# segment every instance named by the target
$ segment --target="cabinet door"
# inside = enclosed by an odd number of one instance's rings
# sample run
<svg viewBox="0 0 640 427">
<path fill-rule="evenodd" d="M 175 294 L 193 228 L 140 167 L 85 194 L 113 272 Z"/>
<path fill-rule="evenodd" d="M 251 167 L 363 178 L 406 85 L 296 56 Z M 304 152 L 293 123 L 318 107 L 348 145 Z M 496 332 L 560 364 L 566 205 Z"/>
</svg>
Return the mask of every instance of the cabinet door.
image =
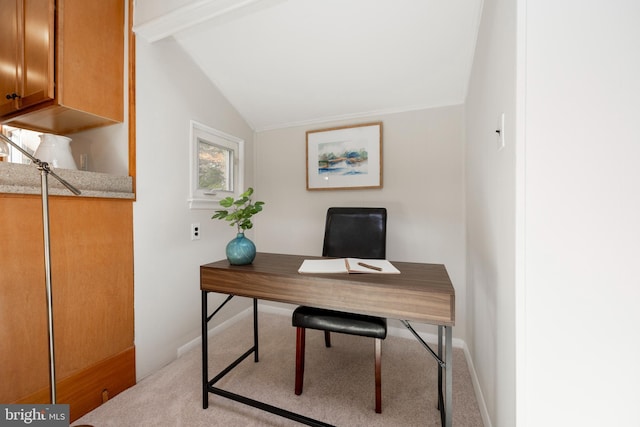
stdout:
<svg viewBox="0 0 640 427">
<path fill-rule="evenodd" d="M 55 0 L 0 0 L 0 32 L 0 99 L 0 115 L 7 114 L 54 98 L 54 81 L 53 77 L 54 57 L 54 22 Z"/>
<path fill-rule="evenodd" d="M 4 64 L 0 68 L 0 116 L 15 110 L 18 103 L 12 99 L 12 95 L 18 93 L 17 76 L 18 46 L 18 0 L 0 0 L 0 20 L 3 24 L 0 27 L 0 64 Z"/>
<path fill-rule="evenodd" d="M 54 24 L 55 0 L 23 0 L 23 17 L 24 27 L 23 36 L 22 59 L 19 63 L 18 81 L 22 83 L 20 105 L 21 109 L 54 98 L 54 78 L 53 74 L 54 64 Z"/>
</svg>

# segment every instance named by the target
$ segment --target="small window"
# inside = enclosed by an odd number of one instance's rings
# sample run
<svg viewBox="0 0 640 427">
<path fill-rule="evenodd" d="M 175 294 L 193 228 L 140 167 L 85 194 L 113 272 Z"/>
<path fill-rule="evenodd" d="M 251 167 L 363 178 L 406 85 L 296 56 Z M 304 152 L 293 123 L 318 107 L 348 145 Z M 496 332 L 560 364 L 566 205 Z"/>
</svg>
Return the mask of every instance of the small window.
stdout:
<svg viewBox="0 0 640 427">
<path fill-rule="evenodd" d="M 0 130 L 3 134 L 30 154 L 33 155 L 40 143 L 40 137 L 41 133 L 9 126 L 3 125 L 0 126 Z M 31 160 L 26 156 L 22 154 L 19 150 L 10 147 L 10 155 L 4 160 L 8 162 L 24 164 L 31 164 Z"/>
<path fill-rule="evenodd" d="M 242 183 L 244 156 L 244 141 L 241 139 L 196 122 L 191 121 L 191 186 L 190 209 L 210 209 L 218 206 L 218 201 L 228 196 L 237 197 L 242 191 Z"/>
</svg>

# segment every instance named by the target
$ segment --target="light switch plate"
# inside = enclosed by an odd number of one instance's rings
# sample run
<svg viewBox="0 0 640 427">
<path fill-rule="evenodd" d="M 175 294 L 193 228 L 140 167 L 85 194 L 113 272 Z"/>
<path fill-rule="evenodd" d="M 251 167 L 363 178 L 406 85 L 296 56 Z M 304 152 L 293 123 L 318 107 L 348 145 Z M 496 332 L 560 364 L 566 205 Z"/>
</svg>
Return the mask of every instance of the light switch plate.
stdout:
<svg viewBox="0 0 640 427">
<path fill-rule="evenodd" d="M 497 140 L 497 150 L 499 151 L 505 147 L 505 128 L 504 130 L 505 122 L 505 114 L 501 113 L 498 119 L 498 123 L 496 132 Z"/>
</svg>

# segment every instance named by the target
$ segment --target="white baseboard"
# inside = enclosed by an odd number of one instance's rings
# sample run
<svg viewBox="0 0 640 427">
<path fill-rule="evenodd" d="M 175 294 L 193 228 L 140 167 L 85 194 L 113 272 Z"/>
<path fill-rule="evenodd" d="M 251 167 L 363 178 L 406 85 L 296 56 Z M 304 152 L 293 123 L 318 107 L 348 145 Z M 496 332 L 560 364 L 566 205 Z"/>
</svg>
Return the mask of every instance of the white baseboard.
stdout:
<svg viewBox="0 0 640 427">
<path fill-rule="evenodd" d="M 453 338 L 452 347 L 463 349 L 469 371 L 482 418 L 485 427 L 492 427 L 486 404 L 469 350 L 464 340 L 457 338 Z M 208 331 L 208 338 L 212 337 L 253 313 L 251 306 L 226 321 Z M 295 307 L 287 307 L 275 306 L 267 304 L 258 304 L 259 312 L 269 313 L 278 315 L 291 316 Z M 412 333 L 405 328 L 392 326 L 388 328 L 388 335 L 404 338 L 414 339 Z M 177 349 L 177 357 L 180 357 L 189 351 L 201 345 L 201 337 L 198 337 L 185 344 Z M 426 343 L 437 344 L 437 334 L 418 332 L 418 334 Z"/>
<path fill-rule="evenodd" d="M 294 310 L 296 306 L 277 306 L 266 304 L 258 304 L 259 312 L 263 312 L 273 314 L 288 316 L 292 316 Z"/>
<path fill-rule="evenodd" d="M 473 361 L 466 343 L 463 342 L 463 349 L 465 357 L 470 374 L 476 397 L 483 422 L 484 427 L 492 427 L 492 423 L 490 418 L 486 404 L 479 382 L 476 371 L 474 366 Z"/>
</svg>

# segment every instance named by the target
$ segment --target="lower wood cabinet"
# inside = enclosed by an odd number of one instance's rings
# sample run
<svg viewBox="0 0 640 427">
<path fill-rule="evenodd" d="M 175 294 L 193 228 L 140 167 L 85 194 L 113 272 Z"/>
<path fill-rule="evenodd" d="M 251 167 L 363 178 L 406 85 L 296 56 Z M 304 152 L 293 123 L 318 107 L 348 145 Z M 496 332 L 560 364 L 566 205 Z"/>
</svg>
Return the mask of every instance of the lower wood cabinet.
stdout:
<svg viewBox="0 0 640 427">
<path fill-rule="evenodd" d="M 57 387 L 57 403 L 70 403 L 72 421 L 78 418 L 135 383 L 134 313 L 133 306 L 133 235 L 132 200 L 53 196 L 49 201 L 51 248 L 51 267 Z M 41 196 L 0 194 L 0 379 L 0 403 L 49 403 L 49 367 Z"/>
</svg>

